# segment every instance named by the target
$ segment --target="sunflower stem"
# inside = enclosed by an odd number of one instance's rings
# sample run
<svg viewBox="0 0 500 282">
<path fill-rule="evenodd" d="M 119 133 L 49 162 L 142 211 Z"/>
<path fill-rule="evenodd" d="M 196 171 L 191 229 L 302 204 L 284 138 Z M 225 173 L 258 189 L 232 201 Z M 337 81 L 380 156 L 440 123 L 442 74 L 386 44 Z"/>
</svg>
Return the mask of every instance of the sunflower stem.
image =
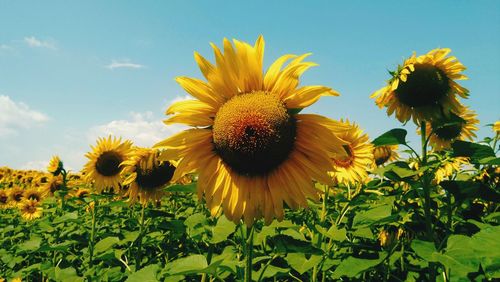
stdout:
<svg viewBox="0 0 500 282">
<path fill-rule="evenodd" d="M 98 205 L 98 201 L 96 198 L 93 203 L 94 203 L 93 207 L 91 207 L 92 214 L 91 229 L 91 236 L 89 246 L 89 264 L 91 268 L 93 265 L 93 257 L 94 251 L 95 241 L 96 217 L 96 210 Z"/>
<path fill-rule="evenodd" d="M 324 223 L 326 219 L 327 209 L 327 202 L 328 200 L 330 187 L 324 185 L 325 189 L 324 193 L 325 192 L 322 204 L 322 208 L 320 216 L 320 220 L 319 225 L 323 227 Z M 314 282 L 318 280 L 317 279 L 319 269 L 319 265 L 315 265 L 313 268 L 312 279 L 310 280 Z M 323 239 L 321 233 L 318 233 L 316 239 L 316 247 L 321 248 Z"/>
<path fill-rule="evenodd" d="M 145 209 L 145 205 L 142 205 L 140 221 L 140 226 L 139 235 L 137 239 L 137 244 L 138 250 L 137 250 L 135 266 L 135 271 L 137 271 L 141 268 L 140 267 L 142 256 L 142 241 L 144 230 L 144 219 Z"/>
<path fill-rule="evenodd" d="M 254 230 L 253 226 L 251 227 L 246 226 L 246 234 L 247 232 L 245 249 L 246 255 L 245 253 L 246 264 L 244 276 L 244 281 L 247 282 L 251 282 L 252 280 L 252 268 L 253 246 L 253 242 Z"/>
</svg>

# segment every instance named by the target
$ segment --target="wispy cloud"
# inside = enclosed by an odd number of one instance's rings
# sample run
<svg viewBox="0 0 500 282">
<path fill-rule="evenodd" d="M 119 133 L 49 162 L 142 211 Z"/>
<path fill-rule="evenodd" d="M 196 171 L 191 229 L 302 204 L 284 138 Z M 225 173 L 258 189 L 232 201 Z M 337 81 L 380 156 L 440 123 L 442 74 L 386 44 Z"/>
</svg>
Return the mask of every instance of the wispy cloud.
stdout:
<svg viewBox="0 0 500 282">
<path fill-rule="evenodd" d="M 145 68 L 146 66 L 140 64 L 134 63 L 127 59 L 125 60 L 111 60 L 113 61 L 109 64 L 105 66 L 107 68 L 111 70 L 120 68 L 139 69 Z"/>
<path fill-rule="evenodd" d="M 49 49 L 56 50 L 57 48 L 54 42 L 50 41 L 46 41 L 38 39 L 33 36 L 29 36 L 31 37 L 25 37 L 24 40 L 25 43 L 29 45 L 28 46 L 36 48 L 45 48 Z"/>
<path fill-rule="evenodd" d="M 48 116 L 38 111 L 33 110 L 29 108 L 29 106 L 21 102 L 16 102 L 12 100 L 9 96 L 0 95 L 0 137 L 17 133 L 19 128 L 30 128 L 35 125 L 38 125 L 45 122 L 49 120 Z"/>
</svg>

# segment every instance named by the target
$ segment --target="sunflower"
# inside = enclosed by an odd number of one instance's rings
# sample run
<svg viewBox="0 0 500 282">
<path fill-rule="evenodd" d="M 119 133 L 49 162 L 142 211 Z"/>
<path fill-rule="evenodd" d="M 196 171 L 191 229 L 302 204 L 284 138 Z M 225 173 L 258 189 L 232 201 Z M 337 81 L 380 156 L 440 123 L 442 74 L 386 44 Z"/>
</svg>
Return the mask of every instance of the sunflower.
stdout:
<svg viewBox="0 0 500 282">
<path fill-rule="evenodd" d="M 479 121 L 475 112 L 464 106 L 464 110 L 457 114 L 453 113 L 447 118 L 436 119 L 430 123 L 426 123 L 427 128 L 426 129 L 427 134 L 432 134 L 429 139 L 429 143 L 435 151 L 439 151 L 450 147 L 455 140 L 463 140 L 467 139 L 471 141 L 477 136 L 474 132 L 478 129 L 477 125 Z"/>
<path fill-rule="evenodd" d="M 25 199 L 18 206 L 19 209 L 21 213 L 21 216 L 26 220 L 32 220 L 41 217 L 43 209 L 39 206 L 39 202 L 35 200 Z"/>
<path fill-rule="evenodd" d="M 9 191 L 10 201 L 12 206 L 17 206 L 24 198 L 24 189 L 18 186 L 13 186 Z"/>
<path fill-rule="evenodd" d="M 444 180 L 448 178 L 448 179 L 455 173 L 460 170 L 460 168 L 464 165 L 470 164 L 468 158 L 464 157 L 455 157 L 453 158 L 447 159 L 441 163 L 441 164 L 437 170 L 436 169 L 434 180 L 435 178 L 435 183 L 438 184 Z"/>
<path fill-rule="evenodd" d="M 499 133 L 500 135 L 500 121 L 496 121 L 493 125 L 492 129 L 494 133 L 498 135 Z"/>
<path fill-rule="evenodd" d="M 94 187 L 100 192 L 108 188 L 118 191 L 120 190 L 121 179 L 120 174 L 122 169 L 120 165 L 126 158 L 131 149 L 132 143 L 127 140 L 123 142 L 119 139 L 113 138 L 110 136 L 107 138 L 99 138 L 95 147 L 91 146 L 92 152 L 87 153 L 86 156 L 89 160 L 84 168 L 85 179 L 90 182 L 94 180 Z"/>
<path fill-rule="evenodd" d="M 62 172 L 63 168 L 63 164 L 59 157 L 57 156 L 53 156 L 49 163 L 49 164 L 47 167 L 48 172 L 54 175 L 55 176 L 59 175 Z"/>
<path fill-rule="evenodd" d="M 357 182 L 363 182 L 368 175 L 367 170 L 374 163 L 373 152 L 373 146 L 369 141 L 368 135 L 363 133 L 359 126 L 346 120 L 345 122 L 341 120 L 340 122 L 350 129 L 337 136 L 349 143 L 343 146 L 347 154 L 347 155 L 336 158 L 332 158 L 334 170 L 332 174 L 336 182 L 346 184 Z"/>
<path fill-rule="evenodd" d="M 286 55 L 281 57 L 263 74 L 264 39 L 260 36 L 254 46 L 234 39 L 234 47 L 229 40 L 224 39 L 224 53 L 212 43 L 217 65 L 213 65 L 196 52 L 194 57 L 207 81 L 179 76 L 176 81 L 197 100 L 177 101 L 165 113 L 172 116 L 164 123 L 182 123 L 196 127 L 179 133 L 155 145 L 167 149 L 161 153 L 160 160 L 180 160 L 173 177 L 174 182 L 186 173 L 198 171 L 198 195 L 204 197 L 212 215 L 216 215 L 221 207 L 226 217 L 236 223 L 243 219 L 248 227 L 257 219 L 264 217 L 267 225 L 276 217 L 281 221 L 284 215 L 283 203 L 294 209 L 307 206 L 307 198 L 319 200 L 318 190 L 314 187 L 313 180 L 328 184 L 334 184 L 327 172 L 332 170 L 331 158 L 346 155 L 342 145 L 347 144 L 335 135 L 344 131 L 346 127 L 337 122 L 321 116 L 310 114 L 298 114 L 299 110 L 315 103 L 322 95 L 337 96 L 337 92 L 325 86 L 299 86 L 299 77 L 315 63 L 302 61 L 310 54 L 300 56 Z"/>
<path fill-rule="evenodd" d="M 4 189 L 0 189 L 0 209 L 10 208 L 9 207 L 11 206 L 9 200 L 9 195 L 8 191 Z"/>
<path fill-rule="evenodd" d="M 162 188 L 170 182 L 175 170 L 174 162 L 164 161 L 160 161 L 158 158 L 160 151 L 156 149 L 140 148 L 135 148 L 131 154 L 128 160 L 122 163 L 123 169 L 122 174 L 125 179 L 123 183 L 125 185 L 130 185 L 127 194 L 129 197 L 131 203 L 135 203 L 139 197 L 140 204 L 146 205 L 150 201 L 156 202 L 160 200 L 164 193 Z"/>
<path fill-rule="evenodd" d="M 60 175 L 56 175 L 58 176 L 51 176 L 48 181 L 43 187 L 43 188 L 48 194 L 53 195 L 54 193 L 55 192 L 62 189 L 63 187 L 64 182 L 63 181 L 63 177 Z"/>
<path fill-rule="evenodd" d="M 47 196 L 48 192 L 46 189 L 41 189 L 36 187 L 32 187 L 27 189 L 24 191 L 24 197 L 25 199 L 34 200 L 38 202 L 39 202 L 45 198 Z"/>
<path fill-rule="evenodd" d="M 389 116 L 395 113 L 397 119 L 403 123 L 411 119 L 418 125 L 423 121 L 432 119 L 443 114 L 447 116 L 452 112 L 457 112 L 461 111 L 462 107 L 458 100 L 457 95 L 463 98 L 468 98 L 468 90 L 458 84 L 455 80 L 468 79 L 461 72 L 466 69 L 454 56 L 446 57 L 452 51 L 446 47 L 441 49 L 435 49 L 422 56 L 416 57 L 415 53 L 409 58 L 405 60 L 402 66 L 399 66 L 397 71 L 390 73 L 394 76 L 389 80 L 388 85 L 371 94 L 371 98 L 376 98 L 375 102 L 380 108 L 387 107 L 387 112 Z"/>
<path fill-rule="evenodd" d="M 87 197 L 89 194 L 90 196 L 90 190 L 85 188 L 78 188 L 75 192 L 74 190 L 73 196 L 82 199 L 80 198 L 84 198 Z"/>
<path fill-rule="evenodd" d="M 393 161 L 399 158 L 399 154 L 397 153 L 398 145 L 385 145 L 381 146 L 375 146 L 373 150 L 374 159 L 375 161 L 375 165 L 379 166 L 384 164 L 389 161 Z"/>
</svg>

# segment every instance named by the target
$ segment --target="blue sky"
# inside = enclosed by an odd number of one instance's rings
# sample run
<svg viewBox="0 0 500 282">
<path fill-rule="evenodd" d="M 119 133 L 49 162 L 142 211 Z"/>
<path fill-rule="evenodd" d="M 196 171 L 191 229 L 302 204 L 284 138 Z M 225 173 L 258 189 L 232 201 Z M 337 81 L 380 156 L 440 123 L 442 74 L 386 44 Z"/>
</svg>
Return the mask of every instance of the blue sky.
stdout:
<svg viewBox="0 0 500 282">
<path fill-rule="evenodd" d="M 500 1 L 310 1 L 306 2 L 274 1 L 0 1 L 0 164 L 18 168 L 43 168 L 53 154 L 58 154 L 70 169 L 79 170 L 85 162 L 84 156 L 97 137 L 111 133 L 132 139 L 139 145 L 148 146 L 180 129 L 180 126 L 166 127 L 161 122 L 168 104 L 186 95 L 173 79 L 177 76 L 202 77 L 193 59 L 193 50 L 213 59 L 209 41 L 220 45 L 224 37 L 235 38 L 253 43 L 261 33 L 266 41 L 265 66 L 284 54 L 313 52 L 310 60 L 320 64 L 303 75 L 302 84 L 323 84 L 338 90 L 342 96 L 323 98 L 306 112 L 322 114 L 335 119 L 348 118 L 358 123 L 373 138 L 389 129 L 402 126 L 395 119 L 376 107 L 369 95 L 384 85 L 388 69 L 392 69 L 414 51 L 421 54 L 437 47 L 449 47 L 467 68 L 468 80 L 461 83 L 471 91 L 470 99 L 463 101 L 478 113 L 480 121 L 479 137 L 489 136 L 491 131 L 485 125 L 499 119 L 500 76 L 498 68 L 500 64 Z M 407 124 L 410 140 L 417 142 L 414 124 Z"/>
</svg>

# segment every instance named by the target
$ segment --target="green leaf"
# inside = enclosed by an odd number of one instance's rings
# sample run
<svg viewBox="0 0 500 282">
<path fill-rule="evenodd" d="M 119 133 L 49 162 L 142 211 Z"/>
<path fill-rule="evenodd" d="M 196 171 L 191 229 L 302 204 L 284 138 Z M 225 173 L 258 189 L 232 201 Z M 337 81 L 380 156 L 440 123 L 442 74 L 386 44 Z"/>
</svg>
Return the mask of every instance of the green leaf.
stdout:
<svg viewBox="0 0 500 282">
<path fill-rule="evenodd" d="M 471 142 L 457 140 L 452 144 L 453 152 L 453 156 L 457 157 L 460 156 L 465 157 L 469 157 L 472 163 L 479 163 L 483 159 L 491 157 L 496 157 L 494 152 L 492 148 L 486 145 L 478 144 Z"/>
<path fill-rule="evenodd" d="M 120 241 L 118 237 L 106 237 L 98 242 L 95 246 L 94 249 L 96 254 L 104 252 L 108 250 Z"/>
<path fill-rule="evenodd" d="M 256 278 L 260 277 L 262 271 L 264 271 L 263 275 L 262 273 L 262 278 L 267 278 L 276 277 L 280 275 L 278 274 L 285 274 L 289 272 L 289 269 L 287 268 L 283 268 L 271 265 L 270 265 L 265 268 L 265 271 L 264 268 L 261 268 L 258 272 L 253 272 L 253 277 L 257 277 Z"/>
<path fill-rule="evenodd" d="M 212 232 L 212 237 L 210 241 L 210 243 L 215 244 L 222 242 L 226 240 L 228 236 L 235 232 L 236 226 L 233 222 L 228 220 L 225 216 L 221 216 L 218 220 L 216 225 Z"/>
<path fill-rule="evenodd" d="M 372 142 L 375 146 L 390 145 L 406 144 L 406 139 L 407 131 L 404 129 L 393 129 L 387 132 L 386 132 L 373 140 Z"/>
<path fill-rule="evenodd" d="M 427 261 L 435 261 L 433 258 L 433 254 L 437 253 L 436 252 L 436 249 L 434 245 L 434 243 L 415 239 L 416 240 L 413 240 L 411 244 L 411 248 L 414 250 L 417 255 Z"/>
<path fill-rule="evenodd" d="M 55 267 L 55 277 L 56 281 L 62 281 L 60 282 L 69 281 L 73 281 L 77 282 L 79 281 L 83 281 L 85 280 L 81 277 L 77 275 L 76 271 L 73 267 L 63 268 Z"/>
<path fill-rule="evenodd" d="M 202 255 L 198 255 L 193 255 L 175 260 L 167 264 L 166 268 L 168 269 L 167 272 L 172 275 L 189 274 L 197 273 L 204 269 L 208 267 L 207 259 Z"/>
<path fill-rule="evenodd" d="M 42 240 L 42 238 L 37 236 L 34 236 L 29 239 L 31 240 L 26 241 L 19 246 L 19 249 L 23 251 L 33 251 L 38 250 L 41 244 Z"/>
<path fill-rule="evenodd" d="M 75 210 L 75 212 L 65 213 L 65 214 L 61 216 L 56 218 L 56 219 L 51 223 L 56 224 L 64 222 L 71 222 L 78 221 L 78 214 Z"/>
<path fill-rule="evenodd" d="M 192 182 L 194 183 L 186 184 L 187 185 L 177 184 L 169 186 L 167 188 L 163 189 L 168 192 L 172 192 L 191 193 L 195 193 L 197 188 L 197 182 Z"/>
<path fill-rule="evenodd" d="M 308 259 L 306 259 L 305 255 L 300 253 L 289 253 L 286 257 L 285 259 L 291 267 L 301 274 L 301 275 L 321 262 L 322 258 L 322 256 L 317 255 L 313 255 Z"/>
<path fill-rule="evenodd" d="M 338 279 L 344 276 L 350 277 L 354 277 L 363 272 L 379 264 L 386 258 L 387 254 L 383 253 L 382 256 L 380 253 L 378 259 L 363 259 L 357 258 L 350 256 L 346 259 L 342 261 L 338 267 L 335 270 L 332 275 L 332 279 Z"/>
<path fill-rule="evenodd" d="M 293 237 L 286 235 L 280 234 L 273 237 L 268 242 L 275 247 L 277 253 L 294 253 L 294 252 L 310 254 L 321 254 L 322 252 L 321 250 L 316 248 L 309 242 L 304 241 L 295 239 Z"/>
<path fill-rule="evenodd" d="M 138 271 L 131 274 L 126 281 L 127 282 L 155 282 L 160 281 L 156 278 L 156 274 L 160 268 L 159 265 L 153 264 L 154 265 L 149 265 L 143 268 Z"/>
<path fill-rule="evenodd" d="M 383 219 L 391 216 L 392 205 L 384 204 L 385 205 L 378 206 L 365 211 L 362 211 L 356 214 L 353 221 L 353 226 L 357 227 L 368 226 L 369 226 Z"/>
</svg>

